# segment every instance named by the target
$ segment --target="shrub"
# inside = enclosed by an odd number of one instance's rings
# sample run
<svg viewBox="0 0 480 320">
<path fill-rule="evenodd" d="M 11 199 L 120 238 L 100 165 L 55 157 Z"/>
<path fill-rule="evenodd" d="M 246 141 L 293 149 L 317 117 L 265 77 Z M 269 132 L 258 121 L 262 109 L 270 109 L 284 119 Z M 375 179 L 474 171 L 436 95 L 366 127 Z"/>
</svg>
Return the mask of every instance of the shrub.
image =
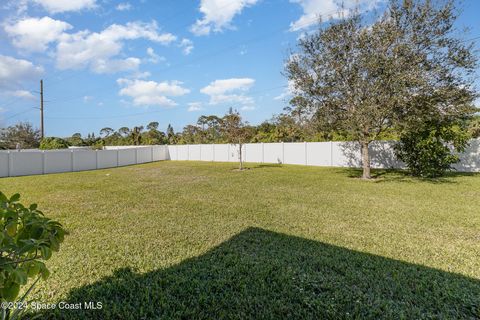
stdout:
<svg viewBox="0 0 480 320">
<path fill-rule="evenodd" d="M 38 280 L 45 279 L 49 276 L 49 271 L 44 262 L 52 256 L 52 252 L 58 251 L 66 233 L 61 224 L 44 216 L 42 212 L 38 210 L 36 203 L 26 207 L 19 203 L 20 195 L 16 194 L 8 198 L 0 191 L 0 223 L 3 228 L 0 232 L 0 298 L 2 305 L 3 319 L 15 319 L 25 310 L 22 306 L 26 297 Z M 35 279 L 23 296 L 17 301 L 21 287 L 27 285 L 29 278 Z"/>
<path fill-rule="evenodd" d="M 45 138 L 41 140 L 39 148 L 43 150 L 61 149 L 65 149 L 69 147 L 69 145 L 67 141 L 63 139 L 56 137 L 45 137 Z"/>
<path fill-rule="evenodd" d="M 444 175 L 446 171 L 452 170 L 452 164 L 459 162 L 458 152 L 464 151 L 468 143 L 469 136 L 466 131 L 459 126 L 439 122 L 431 121 L 402 133 L 398 142 L 395 146 L 395 152 L 397 157 L 406 164 L 412 175 L 416 176 L 432 178 L 438 177 Z"/>
</svg>

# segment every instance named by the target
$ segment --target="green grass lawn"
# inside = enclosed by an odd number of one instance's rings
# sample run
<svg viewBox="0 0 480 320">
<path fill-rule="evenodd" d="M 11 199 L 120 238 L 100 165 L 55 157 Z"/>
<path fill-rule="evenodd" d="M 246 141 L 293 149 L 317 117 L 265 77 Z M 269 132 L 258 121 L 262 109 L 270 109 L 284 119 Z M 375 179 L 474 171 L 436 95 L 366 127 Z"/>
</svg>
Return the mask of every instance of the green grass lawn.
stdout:
<svg viewBox="0 0 480 320">
<path fill-rule="evenodd" d="M 351 177 L 359 173 L 351 169 L 249 164 L 250 170 L 235 172 L 236 163 L 165 162 L 95 171 L 0 179 L 0 190 L 9 195 L 19 191 L 23 203 L 37 202 L 46 215 L 61 221 L 70 233 L 60 251 L 48 263 L 53 275 L 38 286 L 31 298 L 43 302 L 68 302 L 101 301 L 102 310 L 58 310 L 41 312 L 45 318 L 88 319 L 212 318 L 256 318 L 339 319 L 343 318 L 480 319 L 480 175 L 456 174 L 439 181 L 424 181 L 408 178 L 397 172 L 379 172 L 374 182 Z"/>
</svg>

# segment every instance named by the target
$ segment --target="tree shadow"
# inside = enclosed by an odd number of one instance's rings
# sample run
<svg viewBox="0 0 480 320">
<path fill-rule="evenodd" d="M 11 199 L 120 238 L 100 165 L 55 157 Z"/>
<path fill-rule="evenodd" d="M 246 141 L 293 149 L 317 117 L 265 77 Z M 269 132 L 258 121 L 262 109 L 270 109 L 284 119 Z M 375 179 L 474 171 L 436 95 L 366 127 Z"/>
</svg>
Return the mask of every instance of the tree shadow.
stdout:
<svg viewBox="0 0 480 320">
<path fill-rule="evenodd" d="M 271 163 L 272 164 L 265 163 L 261 163 L 263 164 L 258 164 L 253 166 L 252 168 L 256 169 L 269 168 L 282 168 L 283 166 L 283 164 Z"/>
<path fill-rule="evenodd" d="M 419 177 L 412 176 L 409 171 L 401 169 L 372 169 L 371 174 L 372 178 L 372 182 L 378 183 L 393 182 L 411 183 L 420 182 L 435 184 L 452 184 L 459 183 L 456 179 L 459 177 L 469 177 L 476 176 L 480 177 L 480 173 L 470 172 L 458 172 L 454 171 L 446 172 L 444 176 L 435 178 Z M 362 175 L 362 170 L 357 168 L 345 168 L 336 172 L 338 173 L 342 173 L 350 178 L 360 178 Z"/>
<path fill-rule="evenodd" d="M 374 141 L 369 144 L 369 150 L 370 160 L 372 168 L 389 169 L 400 168 L 404 167 L 401 161 L 397 160 L 392 145 L 392 141 Z M 360 146 L 358 142 L 348 141 L 349 142 L 344 142 L 340 145 L 340 149 L 346 159 L 346 164 L 350 167 L 354 167 L 358 168 L 362 166 L 360 151 Z"/>
<path fill-rule="evenodd" d="M 480 281 L 455 274 L 343 248 L 319 242 L 256 228 L 248 228 L 205 254 L 166 269 L 140 274 L 126 268 L 116 270 L 113 275 L 93 284 L 72 290 L 67 298 L 67 302 L 101 301 L 104 307 L 100 310 L 49 310 L 40 314 L 41 318 L 60 319 L 243 319 L 274 319 L 278 318 L 299 319 L 391 319 L 395 318 L 416 319 L 436 318 L 453 319 L 474 319 L 480 317 Z"/>
</svg>

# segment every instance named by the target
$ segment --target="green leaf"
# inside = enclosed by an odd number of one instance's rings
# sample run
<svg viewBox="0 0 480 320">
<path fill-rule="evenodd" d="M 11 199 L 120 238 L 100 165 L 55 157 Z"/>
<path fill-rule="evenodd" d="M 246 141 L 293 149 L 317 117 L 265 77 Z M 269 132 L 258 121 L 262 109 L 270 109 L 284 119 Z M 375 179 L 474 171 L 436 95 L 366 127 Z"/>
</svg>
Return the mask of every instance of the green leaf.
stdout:
<svg viewBox="0 0 480 320">
<path fill-rule="evenodd" d="M 28 264 L 27 271 L 27 273 L 29 277 L 33 277 L 40 273 L 40 269 L 41 271 L 41 266 L 37 263 L 33 261 L 32 262 Z"/>
<path fill-rule="evenodd" d="M 50 273 L 50 271 L 45 267 L 43 268 L 41 268 L 41 275 L 43 280 L 45 280 L 49 277 Z"/>
<path fill-rule="evenodd" d="M 45 260 L 48 260 L 51 256 L 52 255 L 52 251 L 46 246 L 41 246 L 40 249 L 42 256 Z"/>
<path fill-rule="evenodd" d="M 51 235 L 50 238 L 50 246 L 51 250 L 56 252 L 59 251 L 60 245 L 59 247 L 59 243 L 55 236 Z"/>
<path fill-rule="evenodd" d="M 32 243 L 28 243 L 22 247 L 19 251 L 18 254 L 20 254 L 20 255 L 31 251 L 37 247 Z"/>
<path fill-rule="evenodd" d="M 19 293 L 20 287 L 21 286 L 17 283 L 10 282 L 8 285 L 1 290 L 2 296 L 6 301 L 14 301 L 17 297 Z"/>
<path fill-rule="evenodd" d="M 18 268 L 11 274 L 10 278 L 13 282 L 18 284 L 21 285 L 25 285 L 27 282 L 28 277 L 26 271 L 20 268 Z"/>
<path fill-rule="evenodd" d="M 16 202 L 20 199 L 20 195 L 21 194 L 17 193 L 15 194 L 11 197 L 9 201 L 12 202 Z"/>
<path fill-rule="evenodd" d="M 29 208 L 32 212 L 33 211 L 37 209 L 38 205 L 36 204 L 31 204 Z"/>
<path fill-rule="evenodd" d="M 15 236 L 17 229 L 17 222 L 15 221 L 10 221 L 12 222 L 8 223 L 6 227 L 5 227 L 7 234 L 11 237 Z"/>
</svg>

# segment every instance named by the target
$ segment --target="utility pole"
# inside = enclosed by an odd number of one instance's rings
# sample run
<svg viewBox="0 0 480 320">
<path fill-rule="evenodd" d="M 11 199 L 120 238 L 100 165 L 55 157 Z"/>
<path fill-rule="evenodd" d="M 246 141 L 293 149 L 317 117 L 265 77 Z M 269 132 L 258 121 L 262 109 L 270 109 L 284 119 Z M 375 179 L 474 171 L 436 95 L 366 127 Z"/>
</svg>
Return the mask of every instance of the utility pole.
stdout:
<svg viewBox="0 0 480 320">
<path fill-rule="evenodd" d="M 43 89 L 43 80 L 40 80 L 40 104 L 41 122 L 40 124 L 41 128 L 41 139 L 45 138 L 44 137 L 44 108 Z"/>
</svg>

